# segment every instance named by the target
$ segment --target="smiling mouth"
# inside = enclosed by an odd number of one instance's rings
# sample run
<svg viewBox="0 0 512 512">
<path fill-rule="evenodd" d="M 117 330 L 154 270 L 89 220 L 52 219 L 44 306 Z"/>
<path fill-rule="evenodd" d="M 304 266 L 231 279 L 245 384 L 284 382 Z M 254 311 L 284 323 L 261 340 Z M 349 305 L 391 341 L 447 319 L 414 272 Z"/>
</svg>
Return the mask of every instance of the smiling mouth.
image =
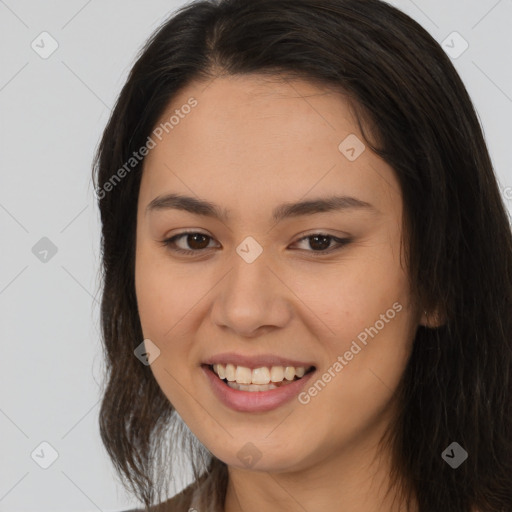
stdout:
<svg viewBox="0 0 512 512">
<path fill-rule="evenodd" d="M 315 370 L 315 366 L 305 367 L 281 366 L 263 367 L 252 369 L 246 367 L 231 365 L 214 364 L 207 366 L 219 379 L 232 389 L 243 391 L 256 392 L 267 391 L 288 385 L 302 378 Z"/>
</svg>

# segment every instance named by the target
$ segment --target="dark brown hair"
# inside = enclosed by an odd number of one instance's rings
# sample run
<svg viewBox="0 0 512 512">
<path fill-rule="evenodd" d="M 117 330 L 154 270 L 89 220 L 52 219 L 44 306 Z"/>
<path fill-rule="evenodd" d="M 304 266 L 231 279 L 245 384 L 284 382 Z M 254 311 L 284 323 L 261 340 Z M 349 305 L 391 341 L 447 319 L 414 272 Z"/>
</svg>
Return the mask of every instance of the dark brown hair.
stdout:
<svg viewBox="0 0 512 512">
<path fill-rule="evenodd" d="M 226 465 L 197 445 L 174 417 L 173 408 L 155 381 L 150 368 L 133 356 L 143 337 L 138 314 L 134 283 L 136 212 L 143 160 L 112 187 L 104 186 L 145 142 L 176 92 L 195 80 L 207 81 L 219 76 L 257 74 L 283 78 L 301 78 L 337 88 L 353 100 L 363 136 L 368 146 L 394 169 L 403 193 L 406 264 L 417 300 L 427 311 L 442 310 L 447 321 L 439 328 L 418 327 L 410 359 L 396 394 L 398 412 L 385 440 L 392 449 L 392 479 L 404 499 L 414 496 L 421 512 L 500 512 L 512 510 L 512 405 L 511 396 L 512 336 L 512 239 L 510 221 L 500 193 L 478 119 L 468 93 L 451 62 L 437 42 L 416 21 L 380 0 L 201 0 L 180 8 L 145 44 L 121 92 L 97 150 L 93 176 L 102 222 L 103 287 L 101 321 L 106 363 L 106 382 L 99 420 L 102 440 L 119 474 L 147 507 L 160 495 L 170 460 L 184 444 L 195 473 L 224 470 Z M 469 453 L 467 460 L 454 470 L 441 458 L 441 452 L 455 440 Z M 225 490 L 225 478 L 219 482 L 219 496 Z"/>
</svg>

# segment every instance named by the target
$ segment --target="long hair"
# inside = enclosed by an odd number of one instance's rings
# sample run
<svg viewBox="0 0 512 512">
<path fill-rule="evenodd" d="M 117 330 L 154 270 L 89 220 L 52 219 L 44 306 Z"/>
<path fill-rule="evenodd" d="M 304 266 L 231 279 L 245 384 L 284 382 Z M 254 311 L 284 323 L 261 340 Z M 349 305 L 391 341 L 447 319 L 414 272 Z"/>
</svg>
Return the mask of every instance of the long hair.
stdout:
<svg viewBox="0 0 512 512">
<path fill-rule="evenodd" d="M 465 86 L 439 44 L 416 21 L 380 0 L 203 0 L 189 3 L 173 14 L 143 46 L 115 105 L 95 155 L 93 177 L 102 223 L 102 280 L 101 326 L 106 365 L 105 387 L 99 420 L 101 437 L 118 474 L 147 508 L 161 492 L 170 459 L 184 446 L 195 474 L 226 469 L 223 463 L 191 441 L 150 371 L 133 354 L 143 339 L 135 294 L 134 275 L 136 211 L 143 159 L 126 172 L 126 163 L 145 142 L 174 95 L 192 81 L 207 81 L 219 76 L 256 74 L 303 79 L 338 88 L 354 103 L 360 128 L 367 145 L 393 168 L 401 188 L 404 210 L 403 228 L 406 263 L 414 292 L 426 311 L 442 310 L 446 321 L 438 328 L 418 326 L 411 355 L 396 393 L 398 412 L 384 439 L 392 453 L 392 481 L 408 504 L 415 495 L 420 512 L 500 512 L 512 510 L 512 238 L 510 221 L 498 186 L 479 121 Z M 469 454 L 464 463 L 454 470 L 440 455 L 454 441 Z M 219 497 L 225 489 L 225 481 L 219 476 Z M 169 442 L 168 454 L 161 450 Z"/>
</svg>

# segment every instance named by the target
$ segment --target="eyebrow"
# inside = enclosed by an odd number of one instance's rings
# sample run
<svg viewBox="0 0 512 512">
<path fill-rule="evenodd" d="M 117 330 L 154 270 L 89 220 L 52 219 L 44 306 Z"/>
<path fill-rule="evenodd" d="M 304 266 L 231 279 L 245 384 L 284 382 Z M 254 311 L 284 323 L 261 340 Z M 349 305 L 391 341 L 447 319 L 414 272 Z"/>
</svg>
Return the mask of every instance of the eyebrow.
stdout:
<svg viewBox="0 0 512 512">
<path fill-rule="evenodd" d="M 315 214 L 324 212 L 360 209 L 368 211 L 372 213 L 381 213 L 374 206 L 369 203 L 353 197 L 342 195 L 344 196 L 340 196 L 335 195 L 327 197 L 291 203 L 284 203 L 278 206 L 273 210 L 272 217 L 273 221 L 278 222 L 286 218 Z M 230 217 L 230 211 L 222 208 L 211 202 L 193 197 L 173 193 L 155 197 L 147 206 L 145 210 L 146 214 L 153 211 L 172 209 L 183 210 L 193 214 L 215 218 L 224 221 L 228 221 Z"/>
</svg>

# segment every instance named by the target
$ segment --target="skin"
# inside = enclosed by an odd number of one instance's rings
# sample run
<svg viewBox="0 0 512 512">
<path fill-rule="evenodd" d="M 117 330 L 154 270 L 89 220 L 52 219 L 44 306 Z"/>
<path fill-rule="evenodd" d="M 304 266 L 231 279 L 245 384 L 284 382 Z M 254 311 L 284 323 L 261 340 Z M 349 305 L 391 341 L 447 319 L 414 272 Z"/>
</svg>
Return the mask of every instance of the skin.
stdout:
<svg viewBox="0 0 512 512">
<path fill-rule="evenodd" d="M 199 104 L 151 149 L 145 160 L 138 203 L 136 257 L 136 292 L 143 334 L 159 347 L 161 353 L 150 366 L 158 384 L 197 438 L 217 457 L 229 465 L 229 482 L 224 511 L 338 510 L 341 502 L 345 512 L 404 510 L 388 495 L 389 453 L 377 453 L 377 444 L 393 414 L 391 399 L 404 370 L 418 323 L 429 325 L 415 301 L 400 255 L 402 199 L 394 171 L 368 148 L 354 161 L 349 161 L 337 147 L 351 133 L 363 140 L 344 95 L 300 80 L 278 82 L 252 76 L 216 78 L 209 86 L 195 82 L 179 92 L 160 120 L 165 121 L 192 96 Z M 250 355 L 273 354 L 314 363 L 319 375 L 328 370 L 364 329 L 370 327 L 397 302 L 403 307 L 307 405 L 295 399 L 271 411 L 259 413 L 235 412 L 218 401 L 199 365 L 206 359 L 223 351 Z M 373 205 L 376 211 L 352 209 L 312 214 L 273 222 L 270 213 L 278 204 L 328 196 L 334 193 L 352 196 Z M 195 196 L 230 210 L 229 222 L 172 209 L 146 212 L 146 207 L 156 196 L 171 192 Z M 298 240 L 315 232 L 353 240 L 349 244 L 322 256 L 310 239 Z M 160 242 L 186 230 L 194 230 L 212 237 L 195 242 L 182 236 L 176 246 L 198 251 L 198 255 L 179 255 Z M 236 253 L 236 247 L 249 235 L 263 247 L 263 253 L 250 265 Z M 261 452 L 261 459 L 250 469 L 236 455 L 250 441 Z"/>
</svg>

